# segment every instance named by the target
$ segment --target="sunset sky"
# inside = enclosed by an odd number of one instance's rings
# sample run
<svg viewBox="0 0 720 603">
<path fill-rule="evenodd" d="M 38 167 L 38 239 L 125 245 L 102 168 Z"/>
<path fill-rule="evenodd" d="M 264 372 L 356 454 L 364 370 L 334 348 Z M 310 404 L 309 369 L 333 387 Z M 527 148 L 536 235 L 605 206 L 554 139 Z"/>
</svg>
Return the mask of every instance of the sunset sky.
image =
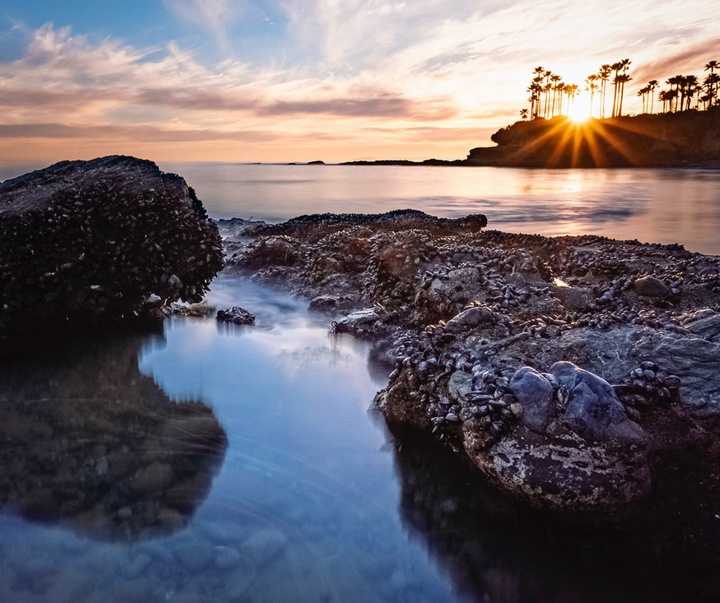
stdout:
<svg viewBox="0 0 720 603">
<path fill-rule="evenodd" d="M 619 1 L 447 0 L 93 0 L 3 0 L 0 11 L 0 161 L 50 161 L 122 153 L 163 161 L 336 161 L 385 158 L 464 158 L 471 147 L 489 145 L 492 132 L 518 118 L 535 65 L 541 65 L 563 76 L 566 82 L 580 84 L 602 64 L 630 57 L 632 82 L 627 87 L 625 112 L 639 112 L 637 90 L 651 79 L 663 80 L 677 73 L 703 75 L 703 66 L 711 59 L 720 60 L 720 4 L 715 0 L 676 1 L 648 0 Z"/>
</svg>

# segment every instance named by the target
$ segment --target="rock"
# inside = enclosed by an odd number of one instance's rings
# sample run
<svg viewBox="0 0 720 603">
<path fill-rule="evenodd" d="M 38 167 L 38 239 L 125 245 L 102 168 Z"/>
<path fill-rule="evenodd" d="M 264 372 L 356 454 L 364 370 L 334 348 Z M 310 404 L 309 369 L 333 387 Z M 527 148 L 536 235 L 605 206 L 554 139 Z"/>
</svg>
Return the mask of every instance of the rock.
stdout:
<svg viewBox="0 0 720 603">
<path fill-rule="evenodd" d="M 484 323 L 492 322 L 494 318 L 492 311 L 485 307 L 478 307 L 476 306 L 463 311 L 447 322 L 446 327 L 446 332 L 459 332 L 469 330 L 477 327 Z"/>
<path fill-rule="evenodd" d="M 208 568 L 215 560 L 215 552 L 212 546 L 206 541 L 197 541 L 185 539 L 175 545 L 173 552 L 178 561 L 188 570 L 192 572 L 200 572 Z"/>
<path fill-rule="evenodd" d="M 324 312 L 331 312 L 337 310 L 341 305 L 341 303 L 337 296 L 328 294 L 326 295 L 320 295 L 313 298 L 309 303 L 309 309 L 313 311 Z"/>
<path fill-rule="evenodd" d="M 240 547 L 240 552 L 244 555 L 251 559 L 258 568 L 264 567 L 284 551 L 287 546 L 287 539 L 285 535 L 277 529 L 271 528 L 266 528 L 255 531 Z"/>
<path fill-rule="evenodd" d="M 544 437 L 528 432 L 519 437 L 504 437 L 495 444 L 489 453 L 474 458 L 486 475 L 503 489 L 540 507 L 551 507 L 568 510 L 593 510 L 622 508 L 644 497 L 650 489 L 651 476 L 645 448 L 618 448 L 597 443 L 589 443 L 576 434 L 571 433 L 560 436 Z"/>
<path fill-rule="evenodd" d="M 552 384 L 541 374 L 531 367 L 523 367 L 514 374 L 509 384 L 510 391 L 522 406 L 522 422 L 525 426 L 534 431 L 542 432 L 553 418 L 555 409 L 554 400 L 554 389 Z"/>
<path fill-rule="evenodd" d="M 224 546 L 220 547 L 217 547 L 217 554 L 215 560 L 215 566 L 222 571 L 229 571 L 239 566 L 243 561 L 243 557 L 236 549 Z"/>
<path fill-rule="evenodd" d="M 612 424 L 617 424 L 628 420 L 623 406 L 609 383 L 603 379 L 568 362 L 557 362 L 549 369 L 557 380 L 560 390 L 567 392 L 567 403 L 562 416 L 562 421 L 581 436 L 591 439 L 601 439 L 605 437 L 607 428 Z"/>
<path fill-rule="evenodd" d="M 671 288 L 666 285 L 663 281 L 653 276 L 648 275 L 635 280 L 633 284 L 635 290 L 638 295 L 649 297 L 666 297 L 671 295 Z"/>
<path fill-rule="evenodd" d="M 236 253 L 229 269 L 262 281 L 271 281 L 329 308 L 333 299 L 346 300 L 349 307 L 366 308 L 368 322 L 340 321 L 338 327 L 362 336 L 375 335 L 372 358 L 382 362 L 391 382 L 375 396 L 374 407 L 383 412 L 387 425 L 399 433 L 416 429 L 472 460 L 479 475 L 537 506 L 611 511 L 638 500 L 648 492 L 661 457 L 677 475 L 684 475 L 683 464 L 704 449 L 703 438 L 718 439 L 720 424 L 704 419 L 720 416 L 720 386 L 717 293 L 720 289 L 720 258 L 691 253 L 676 245 L 657 245 L 592 236 L 548 237 L 484 231 L 479 221 L 443 220 L 411 210 L 377 215 L 305 215 L 282 224 L 259 226 L 232 241 Z M 278 237 L 295 250 L 293 265 L 262 250 L 278 245 Z M 638 368 L 640 376 L 627 377 Z"/>
<path fill-rule="evenodd" d="M 0 183 L 0 309 L 0 349 L 6 353 L 70 328 L 121 320 L 152 309 L 145 302 L 153 294 L 165 300 L 199 301 L 211 280 L 223 265 L 223 252 L 217 227 L 209 219 L 200 201 L 180 176 L 161 172 L 154 163 L 129 157 L 111 156 L 87 161 L 67 161 Z"/>
<path fill-rule="evenodd" d="M 362 327 L 370 327 L 376 323 L 380 317 L 373 309 L 363 309 L 351 313 L 334 323 L 334 328 L 336 332 L 353 332 Z"/>
<path fill-rule="evenodd" d="M 703 309 L 692 314 L 683 321 L 684 326 L 690 331 L 698 336 L 713 342 L 720 342 L 720 314 L 710 309 Z"/>
<path fill-rule="evenodd" d="M 680 402 L 699 416 L 708 417 L 720 416 L 720 371 L 718 371 L 718 360 L 720 356 L 720 342 L 715 342 L 697 337 L 684 337 L 672 334 L 664 334 L 637 343 L 637 351 L 653 359 L 667 371 L 680 378 Z"/>
<path fill-rule="evenodd" d="M 448 390 L 451 397 L 459 401 L 466 401 L 468 396 L 472 390 L 473 384 L 473 379 L 472 375 L 463 371 L 455 371 L 450 378 L 448 385 Z"/>
<path fill-rule="evenodd" d="M 251 314 L 246 310 L 239 306 L 234 306 L 226 310 L 221 310 L 217 312 L 216 319 L 219 322 L 223 322 L 238 325 L 254 325 L 255 321 L 255 316 Z"/>
</svg>

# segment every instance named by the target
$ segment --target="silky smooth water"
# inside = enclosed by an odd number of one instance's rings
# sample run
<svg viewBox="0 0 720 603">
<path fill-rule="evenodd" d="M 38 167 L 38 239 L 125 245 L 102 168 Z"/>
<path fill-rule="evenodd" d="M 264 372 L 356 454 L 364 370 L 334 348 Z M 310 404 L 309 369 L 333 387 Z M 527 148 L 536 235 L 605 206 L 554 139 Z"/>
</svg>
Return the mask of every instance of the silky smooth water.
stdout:
<svg viewBox="0 0 720 603">
<path fill-rule="evenodd" d="M 242 217 L 278 222 L 303 214 L 330 212 L 380 213 L 394 209 L 415 208 L 437 216 L 456 217 L 482 212 L 489 218 L 489 228 L 548 236 L 590 234 L 655 243 L 680 243 L 690 251 L 720 255 L 720 170 L 686 169 L 565 169 L 554 170 L 486 167 L 401 166 L 273 165 L 187 162 L 183 163 L 159 162 L 161 169 L 181 174 L 197 193 L 213 218 Z M 36 164 L 0 163 L 0 181 L 43 166 Z"/>
<path fill-rule="evenodd" d="M 644 577 L 645 559 L 638 555 L 638 567 L 626 568 L 627 554 L 619 556 L 623 541 L 596 541 L 528 513 L 485 486 L 457 460 L 430 441 L 391 435 L 369 407 L 375 392 L 386 383 L 388 368 L 370 362 L 366 343 L 329 333 L 326 317 L 309 312 L 304 301 L 232 276 L 215 280 L 209 302 L 223 308 L 237 303 L 257 314 L 256 327 L 221 326 L 213 319 L 168 319 L 161 331 L 111 334 L 59 343 L 2 365 L 0 377 L 0 601 L 11 603 L 114 603 L 168 601 L 179 603 L 386 602 L 538 603 L 623 601 L 676 602 L 679 593 L 658 584 L 657 572 Z M 698 602 L 718 593 L 715 580 L 702 587 L 682 578 L 679 592 Z"/>
<path fill-rule="evenodd" d="M 306 302 L 238 278 L 224 276 L 214 281 L 209 301 L 220 308 L 239 304 L 258 316 L 255 328 L 226 327 L 210 319 L 171 319 L 157 332 L 118 333 L 58 343 L 0 365 L 0 595 L 2 603 L 249 602 L 425 602 L 504 603 L 717 601 L 720 588 L 716 575 L 671 578 L 672 571 L 645 570 L 657 545 L 649 540 L 635 557 L 623 550 L 623 539 L 593 539 L 514 506 L 430 442 L 387 432 L 382 419 L 367 410 L 376 391 L 386 384 L 389 368 L 371 363 L 365 343 L 329 333 L 326 317 L 308 312 Z M 162 165 L 186 176 L 213 215 L 275 220 L 317 211 L 379 211 L 412 206 L 439 215 L 488 214 L 492 227 L 557 234 L 579 231 L 660 241 L 662 232 L 690 248 L 717 252 L 718 200 L 716 171 L 656 170 L 579 172 L 446 168 L 295 166 Z M 630 233 L 632 224 L 653 224 L 650 234 Z M 689 552 L 679 547 L 678 568 Z"/>
</svg>

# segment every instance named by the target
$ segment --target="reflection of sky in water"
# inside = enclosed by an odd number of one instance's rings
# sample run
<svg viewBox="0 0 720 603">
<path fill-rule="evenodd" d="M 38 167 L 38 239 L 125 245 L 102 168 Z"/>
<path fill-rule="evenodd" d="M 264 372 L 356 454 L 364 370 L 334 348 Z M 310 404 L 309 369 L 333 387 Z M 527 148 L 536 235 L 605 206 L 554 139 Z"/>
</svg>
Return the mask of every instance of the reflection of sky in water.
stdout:
<svg viewBox="0 0 720 603">
<path fill-rule="evenodd" d="M 160 166 L 184 175 L 214 217 L 241 217 L 279 221 L 306 213 L 339 212 L 374 213 L 410 207 L 440 216 L 457 217 L 472 213 L 486 213 L 490 228 L 547 235 L 596 234 L 615 238 L 667 243 L 680 242 L 690 250 L 720 254 L 720 240 L 716 234 L 720 228 L 720 171 L 668 169 L 556 170 L 492 168 L 380 166 L 305 166 L 169 163 Z"/>
<path fill-rule="evenodd" d="M 28 521 L 0 513 L 0 601 L 23 603 L 126 603 L 130 601 L 249 603 L 294 602 L 535 603 L 622 601 L 665 603 L 684 599 L 656 584 L 656 576 L 628 585 L 611 575 L 619 550 L 602 536 L 598 555 L 587 555 L 598 546 L 561 525 L 557 528 L 514 506 L 488 489 L 453 458 L 426 441 L 392 440 L 367 408 L 376 390 L 385 383 L 387 372 L 368 365 L 366 343 L 328 336 L 326 318 L 306 311 L 304 302 L 245 281 L 224 277 L 215 282 L 210 298 L 221 307 L 238 304 L 259 316 L 258 328 L 225 328 L 211 319 L 166 320 L 164 340 L 154 335 L 109 338 L 95 343 L 62 379 L 77 384 L 82 398 L 103 379 L 114 381 L 113 395 L 104 404 L 132 396 L 137 404 L 133 422 L 107 419 L 107 407 L 84 407 L 95 426 L 83 444 L 88 451 L 79 457 L 83 475 L 108 467 L 107 444 L 112 434 L 133 436 L 146 419 L 160 418 L 159 429 L 145 432 L 139 446 L 118 460 L 156 467 L 168 444 L 164 424 L 186 400 L 199 399 L 221 426 L 229 443 L 212 469 L 211 487 L 197 496 L 182 525 L 168 532 L 137 534 L 111 542 L 88 538 L 78 519 L 71 523 Z M 160 484 L 146 483 L 147 491 L 137 518 L 139 527 L 157 499 L 173 500 Z M 33 483 L 58 466 L 40 460 L 44 471 L 22 476 L 16 488 Z M 21 390 L 32 402 L 38 379 L 48 380 L 30 364 L 31 378 Z M 48 447 L 69 446 L 65 432 L 56 428 Z M 124 485 L 112 490 L 113 505 L 123 508 Z M 20 458 L 17 450 L 0 448 L 4 461 Z M 77 485 L 76 498 L 94 494 L 84 482 Z M 184 423 L 176 423 L 169 445 L 174 446 Z M 195 472 L 186 488 L 198 490 Z M 140 371 L 133 359 L 141 344 Z M 649 557 L 640 553 L 639 562 L 645 567 Z M 685 580 L 680 591 L 693 594 Z M 0 497 L 7 492 L 0 478 Z M 5 412 L 4 424 L 14 422 Z"/>
<path fill-rule="evenodd" d="M 243 281 L 226 278 L 216 283 L 210 299 L 220 306 L 241 305 L 258 316 L 258 328 L 228 328 L 211 320 L 177 320 L 166 323 L 166 346 L 146 349 L 139 365 L 174 399 L 199 397 L 212 407 L 228 436 L 228 448 L 222 470 L 194 520 L 197 531 L 223 529 L 240 534 L 258 529 L 281 535 L 286 550 L 275 568 L 257 577 L 254 593 L 266 593 L 266 600 L 321 600 L 323 582 L 336 601 L 380 601 L 431 593 L 433 601 L 454 601 L 451 582 L 441 576 L 422 548 L 409 543 L 396 510 L 399 498 L 391 453 L 385 448 L 386 434 L 368 415 L 368 407 L 378 387 L 367 371 L 367 345 L 352 340 L 330 337 L 326 318 L 309 314 L 301 302 Z M 299 558 L 313 568 L 297 568 Z M 281 570 L 284 593 L 278 591 Z"/>
</svg>

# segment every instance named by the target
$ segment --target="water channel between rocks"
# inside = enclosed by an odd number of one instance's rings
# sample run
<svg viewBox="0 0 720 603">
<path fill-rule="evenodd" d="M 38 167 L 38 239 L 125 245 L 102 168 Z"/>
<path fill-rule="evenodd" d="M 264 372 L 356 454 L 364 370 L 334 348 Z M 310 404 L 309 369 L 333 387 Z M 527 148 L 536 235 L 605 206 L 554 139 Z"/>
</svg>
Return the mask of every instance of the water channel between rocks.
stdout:
<svg viewBox="0 0 720 603">
<path fill-rule="evenodd" d="M 222 276 L 214 282 L 209 302 L 218 307 L 241 305 L 257 315 L 255 328 L 225 327 L 210 319 L 169 319 L 163 333 L 119 334 L 49 348 L 35 358 L 12 361 L 0 376 L 0 401 L 3 405 L 0 540 L 0 602 L 168 602 L 457 602 L 659 601 L 665 598 L 613 578 L 592 554 L 580 562 L 594 579 L 574 573 L 586 550 L 579 541 L 559 555 L 527 544 L 495 521 L 507 506 L 432 444 L 394 440 L 368 408 L 375 392 L 386 384 L 388 370 L 369 363 L 367 344 L 328 333 L 327 317 L 308 313 L 305 302 L 237 278 Z"/>
</svg>

